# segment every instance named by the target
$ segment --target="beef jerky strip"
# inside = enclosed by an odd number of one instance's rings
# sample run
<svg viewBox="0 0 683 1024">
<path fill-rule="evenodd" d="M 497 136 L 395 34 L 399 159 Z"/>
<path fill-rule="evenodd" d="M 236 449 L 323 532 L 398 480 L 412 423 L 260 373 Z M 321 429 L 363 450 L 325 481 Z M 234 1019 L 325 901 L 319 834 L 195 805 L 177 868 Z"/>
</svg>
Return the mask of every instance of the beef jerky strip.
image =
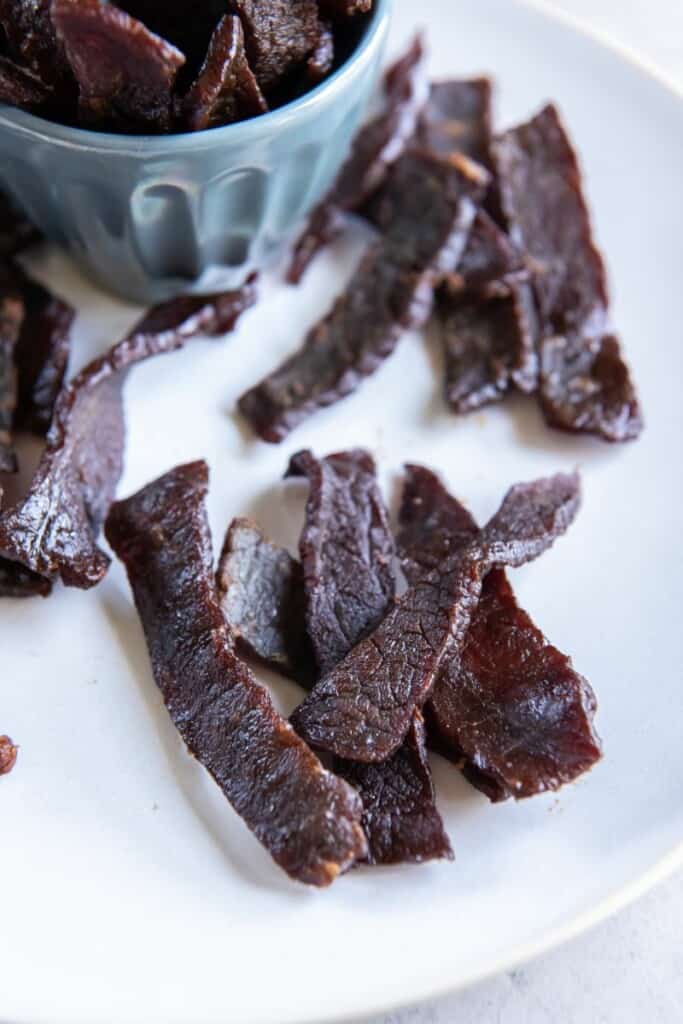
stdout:
<svg viewBox="0 0 683 1024">
<path fill-rule="evenodd" d="M 145 358 L 176 350 L 194 335 L 222 335 L 232 328 L 243 311 L 255 302 L 255 286 L 252 278 L 241 289 L 212 296 L 185 296 L 154 308 L 125 339 L 87 367 L 59 394 L 44 453 L 26 496 L 16 507 L 0 512 L 0 554 L 53 581 L 59 577 L 68 586 L 87 588 L 97 584 L 107 571 L 109 559 L 97 546 L 96 538 L 112 501 L 122 468 L 125 434 L 122 394 L 128 369 Z"/>
<path fill-rule="evenodd" d="M 0 776 L 7 774 L 12 771 L 17 759 L 18 748 L 8 736 L 0 736 Z"/>
<path fill-rule="evenodd" d="M 286 279 L 293 284 L 299 283 L 309 265 L 320 250 L 332 242 L 342 229 L 345 215 L 350 212 L 358 211 L 385 179 L 390 165 L 399 157 L 407 142 L 413 136 L 418 110 L 418 80 L 422 75 L 424 48 L 420 37 L 416 36 L 406 53 L 390 68 L 385 77 L 383 111 L 360 130 L 354 141 L 351 152 L 330 191 L 312 212 L 305 229 L 295 246 Z"/>
<path fill-rule="evenodd" d="M 79 87 L 79 113 L 81 122 L 87 125 L 131 132 L 162 133 L 171 130 L 172 110 L 172 91 L 177 73 L 186 61 L 181 52 L 114 5 L 103 3 L 99 0 L 52 0 L 52 19 Z"/>
<path fill-rule="evenodd" d="M 244 34 L 238 17 L 226 15 L 217 26 L 211 40 L 207 56 L 196 80 L 182 102 L 182 119 L 186 128 L 193 131 L 208 129 L 217 126 L 242 120 L 266 112 L 268 106 L 247 60 L 244 48 Z"/>
<path fill-rule="evenodd" d="M 218 590 L 223 613 L 238 646 L 243 652 L 310 688 L 317 676 L 311 644 L 306 629 L 302 566 L 285 550 L 271 543 L 257 525 L 245 519 L 235 519 L 230 525 L 221 554 L 217 576 Z"/>
<path fill-rule="evenodd" d="M 483 578 L 493 567 L 518 566 L 539 556 L 569 526 L 579 506 L 579 477 L 561 475 L 510 489 L 499 511 L 465 550 L 446 559 L 440 566 L 413 584 L 371 635 L 357 645 L 341 663 L 322 678 L 291 718 L 293 726 L 313 746 L 349 760 L 369 762 L 383 761 L 397 751 L 407 733 L 415 711 L 427 701 L 446 655 L 452 660 L 459 658 L 472 616 L 480 597 Z"/>
<path fill-rule="evenodd" d="M 319 37 L 319 13 L 316 0 L 270 0 L 269 4 L 257 0 L 231 0 L 230 6 L 240 18 L 244 31 L 247 55 L 257 80 L 266 95 L 274 90 L 315 50 Z"/>
<path fill-rule="evenodd" d="M 300 551 L 306 598 L 306 621 L 320 677 L 336 665 L 358 641 L 374 630 L 384 617 L 394 598 L 396 584 L 393 564 L 395 551 L 387 513 L 377 482 L 375 462 L 367 451 L 357 449 L 317 459 L 310 450 L 300 452 L 291 459 L 287 473 L 289 477 L 306 476 L 310 486 L 305 523 L 300 542 Z"/>
<path fill-rule="evenodd" d="M 362 13 L 368 13 L 372 8 L 373 4 L 373 0 L 318 0 L 319 6 L 324 15 L 336 21 L 343 21 L 356 15 Z"/>
<path fill-rule="evenodd" d="M 18 400 L 14 420 L 14 428 L 28 430 L 39 436 L 45 436 L 51 422 L 55 404 L 62 387 L 69 359 L 72 324 L 75 316 L 73 308 L 41 285 L 21 273 L 17 268 L 25 310 L 25 316 L 15 350 L 15 360 L 18 376 Z"/>
<path fill-rule="evenodd" d="M 40 239 L 39 233 L 9 197 L 0 192 L 0 261 L 5 261 Z"/>
<path fill-rule="evenodd" d="M 51 17 L 51 0 L 0 0 L 0 24 L 4 30 L 10 56 L 23 64 L 44 83 L 58 91 L 61 98 L 68 99 L 75 91 L 75 84 L 61 44 L 57 37 Z"/>
<path fill-rule="evenodd" d="M 16 458 L 12 445 L 12 431 L 17 400 L 17 375 L 15 363 L 15 350 L 25 313 L 23 300 L 15 276 L 9 268 L 0 265 L 0 472 L 16 472 L 17 466 Z"/>
<path fill-rule="evenodd" d="M 239 408 L 261 438 L 277 444 L 306 417 L 350 394 L 392 354 L 403 329 L 422 325 L 431 312 L 435 282 L 455 267 L 462 253 L 474 216 L 476 203 L 486 184 L 486 175 L 464 157 L 446 161 L 412 150 L 399 159 L 385 188 L 385 202 L 393 204 L 392 224 L 382 239 L 371 246 L 347 288 L 326 317 L 310 330 L 301 349 L 239 400 Z"/>
<path fill-rule="evenodd" d="M 17 65 L 8 58 L 0 56 L 0 103 L 8 104 L 30 112 L 40 112 L 48 105 L 52 97 L 52 92 L 43 82 L 28 70 Z"/>
<path fill-rule="evenodd" d="M 588 770 L 601 756 L 600 742 L 593 728 L 596 700 L 589 683 L 572 668 L 571 660 L 551 645 L 528 615 L 518 606 L 504 570 L 494 569 L 484 579 L 481 598 L 471 621 L 460 659 L 446 659 L 425 709 L 430 743 L 461 767 L 466 777 L 493 801 L 525 797 L 558 788 Z M 409 582 L 414 582 L 460 549 L 465 550 L 478 533 L 478 526 L 464 507 L 448 493 L 433 472 L 418 466 L 407 466 L 398 538 L 403 567 Z"/>
<path fill-rule="evenodd" d="M 327 771 L 274 708 L 268 695 L 237 656 L 218 602 L 213 575 L 211 541 L 204 503 L 208 479 L 207 465 L 201 462 L 179 467 L 111 509 L 106 526 L 106 537 L 126 567 L 147 641 L 154 675 L 173 721 L 191 753 L 209 771 L 231 804 L 278 864 L 295 880 L 319 886 L 327 885 L 365 853 L 360 800 L 351 787 Z"/>
<path fill-rule="evenodd" d="M 606 276 L 603 260 L 594 243 L 577 158 L 554 106 L 548 105 L 530 121 L 503 134 L 493 146 L 502 193 L 503 203 L 513 239 L 524 248 L 533 264 L 535 293 L 539 318 L 540 402 L 548 424 L 564 430 L 593 434 L 613 443 L 636 438 L 642 429 L 642 417 L 633 382 L 621 356 L 619 344 L 609 324 Z"/>
</svg>

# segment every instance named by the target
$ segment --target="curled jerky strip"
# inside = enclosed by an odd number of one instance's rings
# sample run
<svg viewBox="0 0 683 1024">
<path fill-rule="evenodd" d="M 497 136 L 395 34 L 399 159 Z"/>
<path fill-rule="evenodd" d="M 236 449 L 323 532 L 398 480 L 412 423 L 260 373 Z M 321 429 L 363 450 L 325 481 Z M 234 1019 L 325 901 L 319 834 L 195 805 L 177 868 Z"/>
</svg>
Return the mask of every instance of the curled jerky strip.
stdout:
<svg viewBox="0 0 683 1024">
<path fill-rule="evenodd" d="M 86 588 L 96 585 L 105 574 L 110 560 L 97 546 L 96 538 L 113 499 L 122 468 L 125 440 L 125 429 L 122 396 L 128 369 L 144 359 L 178 349 L 197 334 L 220 335 L 232 329 L 240 315 L 255 302 L 255 286 L 253 277 L 240 290 L 209 296 L 186 296 L 155 307 L 134 329 L 131 334 L 102 357 L 92 362 L 62 391 L 57 402 L 44 453 L 27 494 L 17 506 L 0 512 L 0 556 L 16 561 L 48 580 L 60 579 L 68 586 Z"/>
<path fill-rule="evenodd" d="M 210 772 L 228 800 L 278 864 L 295 880 L 324 887 L 365 853 L 360 800 L 351 787 L 327 771 L 274 708 L 268 695 L 237 657 L 217 599 L 213 575 L 211 542 L 204 504 L 208 478 L 207 464 L 200 462 L 177 468 L 111 509 L 106 527 L 107 538 L 126 567 L 147 641 L 154 675 L 171 717 L 191 753 Z"/>
<path fill-rule="evenodd" d="M 480 601 L 473 615 L 460 657 L 446 658 L 425 710 L 430 743 L 447 757 L 460 765 L 467 778 L 494 801 L 525 797 L 561 787 L 592 767 L 601 755 L 601 744 L 592 724 L 597 701 L 588 682 L 572 668 L 571 660 L 551 645 L 525 611 L 518 606 L 504 570 L 494 569 L 484 579 Z M 406 479 L 400 513 L 399 549 L 407 579 L 414 582 L 459 550 L 464 552 L 480 531 L 470 514 L 443 486 L 435 474 L 421 466 L 406 466 Z"/>
<path fill-rule="evenodd" d="M 357 645 L 338 666 L 325 675 L 291 717 L 296 730 L 313 746 L 349 760 L 376 762 L 389 758 L 404 741 L 414 714 L 428 699 L 445 657 L 458 658 L 472 617 L 480 598 L 483 578 L 493 567 L 521 565 L 539 556 L 565 531 L 573 519 L 579 504 L 579 477 L 560 475 L 510 489 L 499 511 L 467 548 L 444 561 L 441 565 L 413 584 L 371 635 Z"/>
<path fill-rule="evenodd" d="M 359 210 L 386 178 L 390 166 L 400 155 L 414 131 L 419 105 L 418 97 L 419 93 L 418 82 L 422 75 L 424 52 L 422 40 L 418 35 L 413 41 L 406 53 L 390 68 L 385 77 L 383 111 L 360 130 L 354 141 L 351 152 L 330 191 L 311 213 L 307 225 L 295 246 L 286 279 L 293 284 L 299 283 L 308 267 L 320 250 L 334 240 L 343 228 L 345 214 Z"/>
<path fill-rule="evenodd" d="M 343 295 L 337 301 L 328 315 L 310 330 L 300 350 L 238 401 L 240 410 L 263 440 L 276 444 L 313 412 L 337 401 L 353 392 L 365 377 L 375 372 L 393 351 L 404 329 L 422 325 L 431 314 L 435 284 L 455 267 L 464 248 L 475 213 L 475 205 L 488 180 L 485 172 L 462 156 L 447 161 L 416 151 L 407 152 L 397 163 L 382 193 L 385 210 L 391 209 L 391 223 L 382 239 L 370 248 Z"/>
</svg>

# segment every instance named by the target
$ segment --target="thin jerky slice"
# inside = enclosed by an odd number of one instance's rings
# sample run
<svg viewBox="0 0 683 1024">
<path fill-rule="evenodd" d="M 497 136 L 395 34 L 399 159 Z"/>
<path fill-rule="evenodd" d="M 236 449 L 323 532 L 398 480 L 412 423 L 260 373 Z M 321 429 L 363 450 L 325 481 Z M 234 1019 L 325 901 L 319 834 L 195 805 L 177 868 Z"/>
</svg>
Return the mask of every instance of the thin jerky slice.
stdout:
<svg viewBox="0 0 683 1024">
<path fill-rule="evenodd" d="M 577 510 L 580 498 L 578 476 L 561 475 L 510 489 L 496 515 L 463 553 L 456 553 L 424 577 L 414 583 L 371 635 L 359 643 L 348 656 L 322 679 L 295 712 L 291 720 L 298 732 L 313 746 L 349 760 L 371 762 L 384 761 L 399 748 L 408 731 L 414 712 L 428 699 L 446 655 L 452 660 L 458 657 L 480 596 L 483 577 L 495 566 L 518 566 L 539 556 L 567 529 Z"/>
<path fill-rule="evenodd" d="M 217 578 L 219 596 L 223 613 L 241 651 L 310 688 L 316 676 L 313 654 L 305 623 L 305 600 L 301 565 L 285 550 L 271 543 L 257 525 L 246 519 L 234 519 L 229 528 L 219 562 Z"/>
<path fill-rule="evenodd" d="M 247 60 L 244 48 L 244 34 L 238 17 L 225 16 L 218 25 L 211 39 L 207 56 L 198 77 L 182 102 L 183 121 L 187 129 L 196 131 L 242 120 L 266 112 L 268 106 Z"/>
<path fill-rule="evenodd" d="M 270 0 L 269 4 L 257 0 L 231 0 L 231 7 L 239 16 L 244 29 L 247 54 L 258 83 L 266 95 L 274 89 L 305 60 L 315 50 L 319 36 L 319 12 L 316 0 Z"/>
<path fill-rule="evenodd" d="M 363 805 L 362 824 L 368 840 L 368 864 L 422 863 L 432 859 L 453 859 L 452 848 L 436 805 L 433 782 L 427 754 L 425 730 L 422 716 L 416 712 L 403 745 L 391 758 L 379 764 L 362 764 L 335 760 L 335 771 L 352 784 L 360 794 Z"/>
<path fill-rule="evenodd" d="M 332 242 L 342 229 L 346 213 L 358 211 L 386 178 L 389 167 L 400 155 L 409 139 L 413 136 L 418 110 L 418 80 L 422 75 L 424 48 L 420 37 L 416 36 L 406 53 L 390 68 L 385 77 L 384 90 L 385 95 L 383 111 L 360 130 L 354 141 L 351 152 L 330 191 L 311 213 L 306 228 L 295 246 L 286 280 L 293 284 L 299 283 L 309 265 L 320 250 Z"/>
<path fill-rule="evenodd" d="M 45 436 L 51 423 L 56 401 L 62 388 L 70 354 L 71 330 L 76 311 L 71 306 L 51 293 L 46 288 L 22 274 L 20 278 L 25 315 L 15 350 L 15 359 L 18 375 L 18 400 L 14 420 L 14 428 L 27 430 L 39 436 Z"/>
<path fill-rule="evenodd" d="M 308 58 L 306 64 L 306 75 L 310 85 L 316 85 L 328 76 L 333 69 L 335 58 L 335 43 L 332 25 L 322 19 L 319 23 L 317 40 L 313 51 Z"/>
<path fill-rule="evenodd" d="M 170 131 L 172 116 L 172 91 L 177 73 L 186 61 L 184 55 L 173 46 L 151 32 L 140 22 L 116 7 L 96 0 L 52 0 L 52 18 L 79 86 L 79 112 L 81 121 L 90 126 L 129 131 L 160 133 Z"/>
<path fill-rule="evenodd" d="M 331 455 L 319 460 L 308 450 L 292 456 L 287 476 L 306 476 L 310 485 L 305 524 L 299 545 L 306 592 L 306 621 L 319 673 L 323 675 L 340 661 L 355 644 L 378 626 L 394 600 L 396 584 L 393 566 L 395 551 L 387 513 L 377 482 L 375 461 L 367 451 L 358 449 Z"/>
<path fill-rule="evenodd" d="M 18 563 L 0 558 L 0 598 L 25 598 L 37 596 L 46 597 L 50 595 L 52 588 L 51 582 L 28 569 Z"/>
<path fill-rule="evenodd" d="M 594 243 L 577 157 L 554 106 L 548 105 L 530 121 L 503 134 L 494 145 L 504 207 L 513 239 L 525 249 L 533 263 L 535 292 L 539 316 L 540 400 L 546 420 L 553 426 L 573 432 L 591 433 L 613 443 L 636 438 L 642 429 L 642 417 L 633 382 L 621 356 L 619 344 L 609 324 L 606 274 L 603 260 Z"/>
<path fill-rule="evenodd" d="M 0 56 L 0 103 L 5 103 L 32 112 L 39 112 L 49 103 L 52 97 L 52 92 L 43 82 L 28 70 L 17 65 L 6 57 Z"/>
<path fill-rule="evenodd" d="M 9 197 L 0 192 L 0 261 L 5 261 L 40 239 L 40 234 Z"/>
<path fill-rule="evenodd" d="M 393 211 L 391 224 L 383 238 L 370 248 L 347 288 L 326 317 L 309 332 L 301 349 L 239 400 L 239 408 L 261 438 L 276 444 L 313 412 L 346 397 L 392 353 L 404 328 L 422 326 L 432 310 L 435 283 L 454 268 L 462 253 L 475 213 L 475 204 L 486 184 L 486 175 L 464 157 L 446 161 L 412 150 L 399 159 L 384 190 L 384 201 Z"/>
<path fill-rule="evenodd" d="M 60 393 L 43 455 L 26 497 L 16 507 L 0 512 L 0 556 L 19 562 L 50 581 L 59 577 L 68 586 L 86 588 L 96 585 L 108 570 L 109 558 L 97 547 L 96 538 L 112 502 L 122 469 L 125 431 L 122 396 L 128 369 L 137 363 L 152 356 L 176 350 L 196 334 L 221 335 L 232 329 L 242 312 L 255 302 L 255 288 L 252 278 L 242 289 L 213 296 L 185 296 L 154 308 L 123 341 L 88 366 Z"/>
<path fill-rule="evenodd" d="M 495 568 L 484 579 L 481 598 L 473 616 L 460 659 L 446 660 L 425 710 L 430 743 L 461 767 L 466 777 L 494 801 L 526 797 L 558 787 L 577 778 L 601 757 L 600 742 L 592 724 L 597 701 L 588 682 L 573 669 L 570 659 L 552 646 L 517 603 L 504 571 Z M 435 474 L 419 466 L 408 466 L 401 508 L 398 543 L 406 576 L 413 582 L 453 552 L 467 547 L 479 530 L 471 515 L 443 486 Z"/>
<path fill-rule="evenodd" d="M 15 350 L 24 317 L 24 305 L 16 277 L 8 268 L 0 266 L 0 472 L 15 472 L 17 468 L 16 458 L 12 445 L 12 431 L 17 400 L 17 375 L 15 363 Z"/>
<path fill-rule="evenodd" d="M 8 736 L 0 736 L 0 776 L 7 774 L 14 768 L 16 761 L 18 752 L 18 748 Z"/>
<path fill-rule="evenodd" d="M 107 538 L 126 567 L 147 641 L 154 674 L 171 717 L 191 753 L 207 768 L 231 804 L 278 864 L 295 880 L 323 887 L 365 854 L 366 845 L 360 824 L 361 802 L 350 786 L 327 771 L 274 708 L 269 696 L 234 653 L 233 642 L 218 602 L 213 574 L 211 543 L 205 508 L 208 474 L 205 462 L 179 467 L 111 509 L 106 526 Z"/>
</svg>

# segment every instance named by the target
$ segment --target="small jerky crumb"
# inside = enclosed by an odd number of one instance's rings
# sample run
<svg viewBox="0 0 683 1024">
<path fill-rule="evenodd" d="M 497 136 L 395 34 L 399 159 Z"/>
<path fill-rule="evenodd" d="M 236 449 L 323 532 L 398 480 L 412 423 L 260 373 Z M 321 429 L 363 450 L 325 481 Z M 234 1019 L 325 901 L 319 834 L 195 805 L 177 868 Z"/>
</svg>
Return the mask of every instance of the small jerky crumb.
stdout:
<svg viewBox="0 0 683 1024">
<path fill-rule="evenodd" d="M 79 112 L 82 123 L 94 127 L 118 129 L 127 132 L 163 133 L 171 130 L 172 90 L 178 72 L 185 62 L 185 56 L 176 48 L 151 32 L 141 23 L 116 7 L 97 0 L 53 0 L 52 18 L 79 87 Z"/>
<path fill-rule="evenodd" d="M 16 762 L 18 752 L 18 748 L 8 736 L 0 736 L 0 776 L 7 774 L 12 771 Z"/>
<path fill-rule="evenodd" d="M 247 60 L 244 48 L 244 34 L 238 17 L 226 15 L 220 22 L 211 39 L 207 56 L 196 80 L 182 102 L 182 119 L 187 129 L 197 131 L 242 120 L 266 112 L 268 105 Z"/>
</svg>

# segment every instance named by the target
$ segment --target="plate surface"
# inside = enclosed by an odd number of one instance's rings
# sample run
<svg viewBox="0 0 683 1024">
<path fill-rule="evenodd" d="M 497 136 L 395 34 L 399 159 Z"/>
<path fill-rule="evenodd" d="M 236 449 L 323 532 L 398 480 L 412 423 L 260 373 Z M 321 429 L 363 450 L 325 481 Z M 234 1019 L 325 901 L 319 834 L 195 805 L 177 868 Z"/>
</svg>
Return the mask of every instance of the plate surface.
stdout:
<svg viewBox="0 0 683 1024">
<path fill-rule="evenodd" d="M 454 419 L 442 403 L 437 345 L 416 334 L 406 336 L 393 359 L 350 400 L 317 416 L 276 449 L 254 442 L 230 413 L 238 395 L 293 348 L 342 285 L 363 245 L 361 230 L 319 259 L 299 291 L 268 278 L 262 301 L 227 342 L 197 342 L 184 352 L 143 366 L 129 380 L 129 455 L 121 495 L 181 461 L 206 456 L 213 472 L 210 511 L 216 548 L 232 514 L 251 514 L 281 541 L 294 545 L 305 500 L 301 487 L 277 483 L 292 452 L 308 445 L 320 453 L 356 444 L 373 448 L 391 494 L 403 461 L 422 461 L 437 468 L 480 518 L 492 512 L 509 483 L 577 465 L 584 472 L 585 502 L 576 526 L 547 556 L 513 576 L 520 600 L 597 689 L 606 759 L 589 777 L 557 796 L 493 808 L 441 760 L 433 760 L 439 799 L 456 852 L 456 864 L 354 872 L 322 894 L 292 885 L 278 872 L 199 766 L 186 755 L 158 697 L 123 572 L 117 564 L 95 593 L 59 592 L 50 601 L 0 602 L 0 728 L 22 745 L 15 773 L 0 782 L 0 1019 L 7 1023 L 298 1024 L 368 1013 L 460 986 L 544 948 L 597 919 L 682 858 L 680 616 L 683 598 L 680 532 L 683 350 L 681 328 L 683 102 L 652 78 L 590 39 L 510 0 L 423 0 L 418 6 L 397 0 L 393 43 L 397 48 L 412 29 L 416 10 L 430 32 L 434 75 L 495 71 L 499 85 L 498 125 L 525 118 L 547 98 L 558 100 L 582 156 L 598 237 L 610 265 L 616 319 L 640 389 L 648 425 L 639 443 L 616 449 L 547 432 L 533 403 L 517 400 L 468 419 Z M 75 367 L 116 340 L 139 311 L 94 292 L 55 251 L 33 258 L 33 268 L 80 308 Z M 285 711 L 298 702 L 297 688 L 267 677 Z"/>
</svg>

